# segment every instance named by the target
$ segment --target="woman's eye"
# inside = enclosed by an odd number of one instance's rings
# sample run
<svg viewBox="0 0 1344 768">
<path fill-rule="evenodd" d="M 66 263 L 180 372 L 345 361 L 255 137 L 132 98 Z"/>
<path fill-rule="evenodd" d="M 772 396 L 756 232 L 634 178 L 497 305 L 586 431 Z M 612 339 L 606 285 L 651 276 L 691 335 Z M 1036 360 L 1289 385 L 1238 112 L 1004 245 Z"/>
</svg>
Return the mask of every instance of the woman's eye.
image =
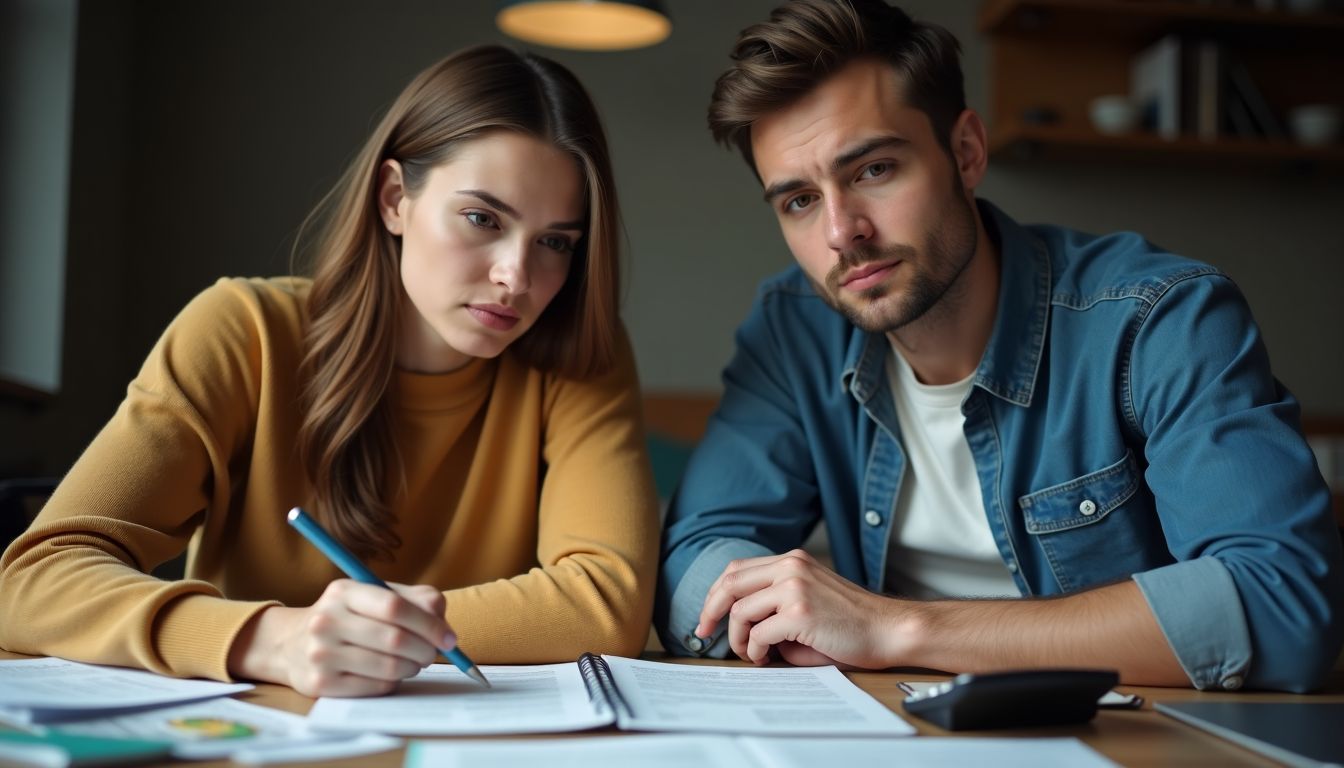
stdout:
<svg viewBox="0 0 1344 768">
<path fill-rule="evenodd" d="M 472 224 L 479 227 L 488 228 L 495 228 L 495 222 L 494 217 L 487 213 L 479 211 L 469 211 L 465 213 L 466 219 Z"/>
<path fill-rule="evenodd" d="M 570 253 L 574 250 L 574 245 L 568 238 L 559 236 L 548 236 L 541 239 L 541 244 L 544 246 L 560 253 Z"/>
<path fill-rule="evenodd" d="M 784 207 L 786 212 L 794 212 L 802 210 L 811 204 L 815 199 L 815 195 L 809 194 L 803 194 L 792 198 L 787 201 Z"/>
</svg>

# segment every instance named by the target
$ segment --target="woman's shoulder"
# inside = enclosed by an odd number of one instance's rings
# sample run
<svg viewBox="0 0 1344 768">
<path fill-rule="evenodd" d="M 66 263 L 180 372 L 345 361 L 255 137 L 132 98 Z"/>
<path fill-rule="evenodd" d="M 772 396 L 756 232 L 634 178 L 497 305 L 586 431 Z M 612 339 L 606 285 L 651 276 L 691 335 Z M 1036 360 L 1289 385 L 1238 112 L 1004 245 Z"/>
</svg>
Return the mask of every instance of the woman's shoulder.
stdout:
<svg viewBox="0 0 1344 768">
<path fill-rule="evenodd" d="M 297 276 L 279 276 L 275 277 L 222 277 L 200 294 L 200 298 L 221 303 L 259 307 L 269 311 L 303 311 L 311 286 L 311 279 Z"/>
<path fill-rule="evenodd" d="M 197 294 L 179 315 L 178 322 L 203 321 L 217 328 L 226 328 L 232 326 L 247 326 L 278 331 L 283 327 L 299 333 L 306 324 L 307 314 L 307 298 L 312 280 L 302 277 L 285 276 L 265 278 L 224 277 Z"/>
<path fill-rule="evenodd" d="M 251 360 L 257 349 L 267 349 L 283 357 L 300 356 L 307 324 L 307 298 L 310 282 L 307 278 L 279 277 L 275 278 L 222 278 L 200 292 L 187 303 L 165 330 L 159 344 L 159 351 L 176 359 L 194 359 L 203 365 L 205 360 L 232 359 L 239 364 Z"/>
<path fill-rule="evenodd" d="M 639 392 L 639 382 L 635 355 L 630 337 L 623 323 L 617 327 L 613 340 L 611 363 L 604 371 L 579 378 L 570 377 L 555 371 L 540 371 L 515 358 L 509 362 L 526 372 L 535 381 L 539 383 L 548 410 L 568 404 L 581 410 L 592 407 L 597 403 L 622 398 L 630 392 Z"/>
</svg>

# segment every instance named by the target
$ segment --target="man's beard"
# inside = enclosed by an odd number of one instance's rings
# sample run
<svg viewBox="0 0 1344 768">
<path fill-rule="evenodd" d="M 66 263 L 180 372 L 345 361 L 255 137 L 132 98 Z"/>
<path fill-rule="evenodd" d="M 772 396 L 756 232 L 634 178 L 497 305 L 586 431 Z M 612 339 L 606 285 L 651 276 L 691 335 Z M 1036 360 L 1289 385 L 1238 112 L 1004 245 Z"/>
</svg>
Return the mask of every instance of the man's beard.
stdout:
<svg viewBox="0 0 1344 768">
<path fill-rule="evenodd" d="M 927 249 L 923 263 L 915 259 L 921 254 L 913 245 L 899 244 L 883 247 L 866 243 L 840 254 L 838 261 L 826 275 L 824 288 L 813 281 L 818 294 L 830 305 L 856 326 L 870 333 L 886 333 L 903 327 L 925 315 L 943 299 L 969 264 L 977 246 L 978 234 L 970 203 L 958 193 L 949 207 L 949 215 L 940 221 L 937 228 L 926 233 Z M 888 281 L 857 292 L 857 304 L 841 301 L 842 291 L 840 283 L 846 273 L 864 264 L 897 260 L 905 262 L 900 268 L 908 272 L 902 297 L 885 300 L 894 289 Z"/>
</svg>

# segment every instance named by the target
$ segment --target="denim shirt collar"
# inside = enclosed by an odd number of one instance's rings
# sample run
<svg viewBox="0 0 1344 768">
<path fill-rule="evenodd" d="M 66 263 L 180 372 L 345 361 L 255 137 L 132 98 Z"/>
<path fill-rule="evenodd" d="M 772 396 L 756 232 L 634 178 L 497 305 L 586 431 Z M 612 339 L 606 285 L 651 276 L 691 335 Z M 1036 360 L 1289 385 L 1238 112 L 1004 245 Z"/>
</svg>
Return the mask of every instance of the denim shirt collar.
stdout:
<svg viewBox="0 0 1344 768">
<path fill-rule="evenodd" d="M 999 295 L 994 330 L 975 374 L 975 385 L 1002 399 L 1024 407 L 1030 405 L 1043 352 L 1049 313 L 1052 275 L 1049 255 L 1044 243 L 988 201 L 976 200 L 981 216 L 991 239 L 997 235 L 1000 260 Z M 866 332 L 854 327 L 846 353 L 841 383 L 860 403 L 866 404 L 878 391 L 885 391 L 885 366 L 889 345 L 885 334 Z"/>
</svg>

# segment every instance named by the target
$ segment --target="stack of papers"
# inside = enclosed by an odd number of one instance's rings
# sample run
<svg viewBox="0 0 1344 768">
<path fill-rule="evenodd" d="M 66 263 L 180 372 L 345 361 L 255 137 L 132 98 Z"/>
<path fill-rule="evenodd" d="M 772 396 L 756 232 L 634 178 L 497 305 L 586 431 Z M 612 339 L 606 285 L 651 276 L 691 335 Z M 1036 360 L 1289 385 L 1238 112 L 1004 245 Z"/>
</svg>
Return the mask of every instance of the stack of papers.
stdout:
<svg viewBox="0 0 1344 768">
<path fill-rule="evenodd" d="M 63 752 L 69 760 L 77 747 L 109 750 L 109 754 L 133 744 L 166 744 L 174 757 L 189 759 L 230 758 L 238 762 L 262 763 L 283 761 L 336 759 L 396 748 L 401 740 L 373 734 L 356 737 L 311 731 L 306 718 L 288 712 L 238 701 L 227 696 L 255 688 L 251 685 L 170 678 L 143 671 L 83 664 L 54 658 L 0 660 L 0 720 L 21 728 L 42 740 L 21 745 L 17 739 L 0 746 L 0 754 L 21 761 L 41 750 Z"/>
<path fill-rule="evenodd" d="M 83 664 L 54 658 L 0 660 L 0 720 L 19 726 L 74 721 L 226 696 L 253 689 L 253 685 L 177 679 L 142 671 Z"/>
</svg>

